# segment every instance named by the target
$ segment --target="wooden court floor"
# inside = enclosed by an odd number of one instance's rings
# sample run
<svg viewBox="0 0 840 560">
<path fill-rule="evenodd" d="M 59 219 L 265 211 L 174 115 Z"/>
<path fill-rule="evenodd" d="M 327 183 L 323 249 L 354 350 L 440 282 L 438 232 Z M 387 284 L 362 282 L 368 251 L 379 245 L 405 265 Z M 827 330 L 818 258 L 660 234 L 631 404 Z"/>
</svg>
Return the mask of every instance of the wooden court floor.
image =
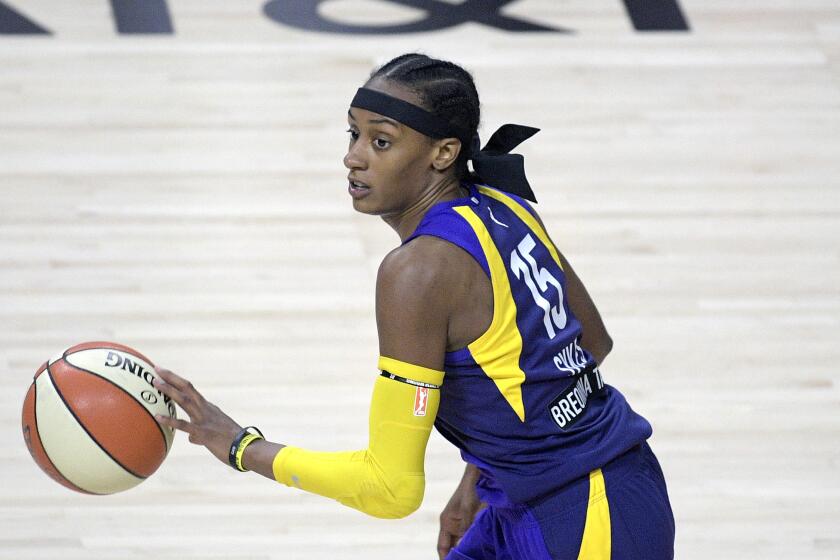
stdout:
<svg viewBox="0 0 840 560">
<path fill-rule="evenodd" d="M 437 518 L 464 469 L 455 449 L 434 433 L 427 453 L 427 493 L 421 510 L 403 521 L 377 521 L 332 502 L 233 471 L 180 435 L 160 471 L 131 492 L 105 497 L 78 496 L 49 480 L 28 456 L 20 431 L 20 406 L 36 367 L 63 347 L 101 338 L 129 344 L 184 376 L 241 423 L 259 425 L 270 439 L 327 451 L 365 447 L 367 408 L 377 357 L 372 295 L 377 264 L 398 239 L 380 219 L 354 214 L 345 188 L 346 108 L 372 67 L 401 52 L 417 50 L 459 61 L 474 72 L 482 99 L 484 137 L 507 121 L 543 128 L 521 148 L 544 221 L 593 296 L 616 344 L 602 371 L 654 425 L 653 447 L 664 466 L 677 522 L 677 559 L 839 559 L 840 551 L 840 7 L 835 0 L 681 1 L 692 31 L 647 33 L 634 30 L 620 1 L 521 0 L 504 13 L 573 29 L 574 33 L 512 33 L 473 23 L 438 31 L 395 36 L 338 35 L 293 29 L 266 20 L 259 2 L 169 1 L 174 33 L 155 37 L 117 34 L 107 2 L 10 1 L 16 10 L 50 28 L 51 36 L 0 36 L 0 439 L 6 444 L 0 467 L 0 559 L 436 559 Z M 391 2 L 344 0 L 324 3 L 324 15 L 356 23 L 410 21 L 419 14 Z"/>
</svg>

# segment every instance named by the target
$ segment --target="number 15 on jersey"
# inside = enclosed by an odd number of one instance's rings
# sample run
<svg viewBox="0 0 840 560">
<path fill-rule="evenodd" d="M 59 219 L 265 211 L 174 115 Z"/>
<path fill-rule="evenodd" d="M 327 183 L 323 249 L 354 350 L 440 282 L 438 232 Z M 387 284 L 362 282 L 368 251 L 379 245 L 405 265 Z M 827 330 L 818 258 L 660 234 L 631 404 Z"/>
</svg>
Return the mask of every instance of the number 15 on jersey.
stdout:
<svg viewBox="0 0 840 560">
<path fill-rule="evenodd" d="M 567 325 L 567 316 L 563 304 L 564 293 L 560 282 L 545 268 L 539 267 L 531 252 L 537 246 L 531 234 L 527 234 L 520 242 L 515 250 L 511 252 L 510 261 L 510 268 L 516 278 L 525 282 L 537 306 L 543 309 L 544 315 L 543 321 L 548 337 L 552 340 L 557 334 L 557 329 L 561 330 Z M 556 302 L 550 302 L 546 296 L 550 297 L 548 286 L 552 286 L 557 290 Z"/>
</svg>

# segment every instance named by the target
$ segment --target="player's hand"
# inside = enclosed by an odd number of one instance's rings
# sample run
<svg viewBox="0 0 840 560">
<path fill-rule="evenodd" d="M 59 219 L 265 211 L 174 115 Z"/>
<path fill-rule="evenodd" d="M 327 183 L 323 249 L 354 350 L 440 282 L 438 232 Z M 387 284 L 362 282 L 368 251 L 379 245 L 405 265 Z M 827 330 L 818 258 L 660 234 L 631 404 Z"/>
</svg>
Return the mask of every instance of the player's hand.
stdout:
<svg viewBox="0 0 840 560">
<path fill-rule="evenodd" d="M 204 446 L 221 461 L 228 465 L 229 447 L 242 428 L 215 405 L 207 401 L 193 386 L 190 382 L 166 369 L 155 367 L 157 377 L 154 381 L 154 386 L 179 405 L 184 412 L 189 416 L 189 420 L 171 418 L 159 415 L 155 417 L 159 423 L 188 433 L 190 442 Z"/>
<path fill-rule="evenodd" d="M 440 530 L 437 547 L 440 560 L 443 560 L 452 548 L 457 545 L 461 538 L 472 523 L 476 514 L 482 505 L 477 496 L 475 488 L 478 472 L 471 464 L 467 469 L 461 482 L 440 516 Z"/>
</svg>

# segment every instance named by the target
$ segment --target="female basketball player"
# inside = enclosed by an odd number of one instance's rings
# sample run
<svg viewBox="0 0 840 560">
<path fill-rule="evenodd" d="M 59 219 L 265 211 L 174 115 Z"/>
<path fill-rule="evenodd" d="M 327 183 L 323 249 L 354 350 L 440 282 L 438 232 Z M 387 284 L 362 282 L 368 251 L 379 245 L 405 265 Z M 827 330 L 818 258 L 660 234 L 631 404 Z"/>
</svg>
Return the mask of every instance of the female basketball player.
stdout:
<svg viewBox="0 0 840 560">
<path fill-rule="evenodd" d="M 285 484 L 330 497 L 369 514 L 387 518 L 407 516 L 421 504 L 424 487 L 424 451 L 432 426 L 459 448 L 468 465 L 463 480 L 441 516 L 438 554 L 451 559 L 664 559 L 673 558 L 673 519 L 661 470 L 646 441 L 652 429 L 615 388 L 605 385 L 598 367 L 613 345 L 597 310 L 574 271 L 549 238 L 534 210 L 522 198 L 534 198 L 524 174 L 521 157 L 507 153 L 537 130 L 510 124 L 501 128 L 481 151 L 478 139 L 479 99 L 471 76 L 459 66 L 417 54 L 400 55 L 377 70 L 355 96 L 349 110 L 348 191 L 356 211 L 379 216 L 396 231 L 402 242 L 381 263 L 376 284 L 376 311 L 381 358 L 370 409 L 369 449 L 327 454 L 266 441 L 255 428 L 243 428 L 209 402 L 184 379 L 167 370 L 159 370 L 158 388 L 175 400 L 189 416 L 189 421 L 159 418 L 160 422 L 189 433 L 191 442 L 206 446 L 216 457 L 241 471 L 251 470 Z M 480 501 L 488 505 L 476 516 Z"/>
</svg>

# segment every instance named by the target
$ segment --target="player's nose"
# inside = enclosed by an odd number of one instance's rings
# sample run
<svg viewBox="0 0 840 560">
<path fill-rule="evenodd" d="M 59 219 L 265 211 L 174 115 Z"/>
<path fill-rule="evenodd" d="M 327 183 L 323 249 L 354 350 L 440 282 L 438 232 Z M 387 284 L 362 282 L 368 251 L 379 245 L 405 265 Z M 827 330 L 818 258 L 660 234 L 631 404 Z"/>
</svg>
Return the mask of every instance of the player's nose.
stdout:
<svg viewBox="0 0 840 560">
<path fill-rule="evenodd" d="M 366 169 L 367 165 L 366 161 L 359 147 L 360 142 L 355 142 L 349 147 L 348 151 L 343 160 L 345 167 L 351 170 L 358 169 Z"/>
</svg>

